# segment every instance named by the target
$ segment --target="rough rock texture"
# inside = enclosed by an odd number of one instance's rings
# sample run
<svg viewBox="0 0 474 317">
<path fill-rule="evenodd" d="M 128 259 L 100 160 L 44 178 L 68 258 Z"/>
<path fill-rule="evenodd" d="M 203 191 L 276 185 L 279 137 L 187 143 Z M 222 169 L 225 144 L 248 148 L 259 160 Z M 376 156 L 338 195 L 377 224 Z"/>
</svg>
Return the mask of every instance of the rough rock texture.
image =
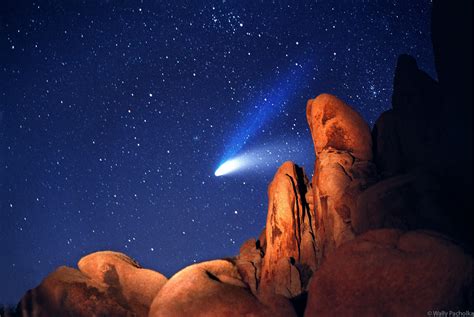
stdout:
<svg viewBox="0 0 474 317">
<path fill-rule="evenodd" d="M 317 98 L 308 100 L 306 113 L 308 122 L 311 132 L 315 150 L 317 156 L 321 153 L 330 149 L 347 152 L 352 156 L 358 159 L 367 161 L 372 159 L 372 141 L 369 126 L 358 113 L 348 106 L 341 100 L 336 97 L 329 94 L 321 94 Z"/>
<path fill-rule="evenodd" d="M 298 295 L 305 289 L 313 271 L 315 271 L 317 262 L 316 251 L 314 213 L 310 208 L 306 200 L 308 187 L 308 180 L 302 168 L 291 162 L 285 162 L 277 171 L 268 189 L 269 203 L 266 226 L 266 247 L 261 272 L 261 287 L 260 292 L 266 292 L 275 293 L 290 298 Z"/>
<path fill-rule="evenodd" d="M 154 300 L 150 309 L 149 317 L 167 316 L 186 317 L 195 316 L 295 316 L 295 313 L 289 301 L 282 297 L 273 297 L 268 305 L 261 302 L 254 296 L 241 279 L 237 269 L 232 260 L 216 260 L 192 265 L 175 274 L 160 291 Z M 261 300 L 266 302 L 266 298 Z"/>
<path fill-rule="evenodd" d="M 436 233 L 415 231 L 403 233 L 393 229 L 382 229 L 368 232 L 343 245 L 331 254 L 315 274 L 310 285 L 305 316 L 425 316 L 429 310 L 463 311 L 472 307 L 472 258 L 464 253 L 460 248 Z"/>
<path fill-rule="evenodd" d="M 166 282 L 167 278 L 160 273 L 140 267 L 136 261 L 121 253 L 109 251 L 103 251 L 94 253 L 82 258 L 78 263 L 79 270 L 90 278 L 108 285 L 110 289 L 121 295 L 128 304 L 133 312 L 140 316 L 146 316 L 153 299 Z"/>
<path fill-rule="evenodd" d="M 79 270 L 67 267 L 61 267 L 46 277 L 38 287 L 27 292 L 18 305 L 18 309 L 23 316 L 147 316 L 151 302 L 161 288 L 167 280 L 164 276 L 157 272 L 141 268 L 135 261 L 122 253 L 107 251 L 103 251 L 91 254 L 81 259 L 78 264 Z"/>
<path fill-rule="evenodd" d="M 351 218 L 356 210 L 357 196 L 361 191 L 374 181 L 375 173 L 375 168 L 371 161 L 372 155 L 372 141 L 369 127 L 358 114 L 337 97 L 327 94 L 323 94 L 307 102 L 307 118 L 310 128 L 315 148 L 316 156 L 315 169 L 312 182 L 313 197 L 316 217 L 316 230 L 317 252 L 319 263 L 328 254 L 343 242 L 353 239 L 354 235 L 351 225 Z"/>
<path fill-rule="evenodd" d="M 116 293 L 105 284 L 91 279 L 76 269 L 62 266 L 45 278 L 39 286 L 27 292 L 20 302 L 17 309 L 21 316 L 33 316 L 37 317 L 60 316 L 133 316 L 133 312 L 124 300 Z"/>
<path fill-rule="evenodd" d="M 240 275 L 241 275 L 242 279 L 250 288 L 253 294 L 257 294 L 260 284 L 262 259 L 264 255 L 264 249 L 261 248 L 260 244 L 260 240 L 249 239 L 240 247 L 240 252 L 235 261 L 236 266 Z"/>
</svg>

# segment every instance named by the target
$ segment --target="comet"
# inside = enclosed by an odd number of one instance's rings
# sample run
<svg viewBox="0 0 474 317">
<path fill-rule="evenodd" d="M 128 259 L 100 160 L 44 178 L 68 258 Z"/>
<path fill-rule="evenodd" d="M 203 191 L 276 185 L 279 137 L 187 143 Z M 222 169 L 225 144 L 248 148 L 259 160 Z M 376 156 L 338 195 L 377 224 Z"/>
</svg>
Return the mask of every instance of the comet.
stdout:
<svg viewBox="0 0 474 317">
<path fill-rule="evenodd" d="M 239 172 L 242 173 L 246 172 L 259 173 L 264 173 L 268 171 L 273 172 L 284 162 L 289 160 L 297 162 L 305 166 L 311 166 L 313 158 L 308 156 L 305 151 L 301 151 L 300 149 L 311 148 L 312 144 L 312 141 L 309 137 L 307 140 L 292 139 L 284 141 L 276 141 L 271 144 L 252 148 L 252 149 L 243 152 L 237 156 L 222 163 L 216 170 L 214 174 L 217 177 L 223 176 Z"/>
<path fill-rule="evenodd" d="M 285 108 L 293 97 L 297 96 L 297 92 L 304 86 L 304 83 L 309 77 L 306 72 L 310 67 L 310 62 L 304 67 L 300 63 L 295 63 L 284 73 L 276 72 L 280 74 L 275 81 L 268 83 L 267 87 L 271 87 L 265 91 L 261 91 L 255 96 L 250 101 L 242 122 L 239 124 L 227 143 L 222 160 L 214 174 L 216 176 L 221 176 L 229 174 L 250 166 L 253 159 L 248 154 L 244 156 L 238 155 L 251 138 L 258 134 L 262 129 L 265 124 L 278 114 L 283 112 Z"/>
<path fill-rule="evenodd" d="M 240 158 L 236 158 L 229 160 L 220 165 L 218 168 L 215 172 L 215 176 L 220 176 L 228 174 L 233 172 L 239 169 L 240 168 L 244 165 L 244 161 Z"/>
</svg>

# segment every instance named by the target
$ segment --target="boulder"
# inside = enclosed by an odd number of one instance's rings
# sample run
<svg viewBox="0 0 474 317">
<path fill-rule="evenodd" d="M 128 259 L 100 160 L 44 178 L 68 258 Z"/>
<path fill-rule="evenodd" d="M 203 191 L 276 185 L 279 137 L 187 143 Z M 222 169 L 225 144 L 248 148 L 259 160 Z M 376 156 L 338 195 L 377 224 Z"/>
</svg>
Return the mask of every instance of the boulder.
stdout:
<svg viewBox="0 0 474 317">
<path fill-rule="evenodd" d="M 243 282 L 232 258 L 226 260 L 215 260 L 192 265 L 175 274 L 162 288 L 152 303 L 149 317 L 170 316 L 182 317 L 197 316 L 257 316 L 296 316 L 289 300 L 274 297 L 270 305 L 265 304 L 252 294 L 247 285 Z"/>
<path fill-rule="evenodd" d="M 269 203 L 266 226 L 266 248 L 261 271 L 260 293 L 270 292 L 290 298 L 297 296 L 303 292 L 312 273 L 316 268 L 317 261 L 316 252 L 314 213 L 310 208 L 306 200 L 306 195 L 308 187 L 308 180 L 302 168 L 291 162 L 285 162 L 277 171 L 268 189 Z"/>
<path fill-rule="evenodd" d="M 307 117 L 313 139 L 316 155 L 315 170 L 312 181 L 313 201 L 316 217 L 316 236 L 318 263 L 322 262 L 324 257 L 345 241 L 353 239 L 354 235 L 351 225 L 351 218 L 356 211 L 357 199 L 360 192 L 375 181 L 375 167 L 371 161 L 372 155 L 372 142 L 369 128 L 360 115 L 336 97 L 326 94 L 322 94 L 313 100 L 309 100 L 307 104 Z"/>
<path fill-rule="evenodd" d="M 122 295 L 109 288 L 106 284 L 89 278 L 79 271 L 68 267 L 62 266 L 45 278 L 38 287 L 28 291 L 21 300 L 18 305 L 17 310 L 21 316 L 33 316 L 37 317 L 58 316 L 131 316 L 135 315 Z"/>
<path fill-rule="evenodd" d="M 168 278 L 157 272 L 143 268 L 134 260 L 122 253 L 109 251 L 103 251 L 90 254 L 82 258 L 78 263 L 79 270 L 87 276 L 96 281 L 106 284 L 110 289 L 123 296 L 129 307 L 139 316 L 146 316 L 153 299 L 166 282 Z"/>
<path fill-rule="evenodd" d="M 262 259 L 264 254 L 258 243 L 259 240 L 253 239 L 249 239 L 241 246 L 239 255 L 235 258 L 235 264 L 242 279 L 250 288 L 253 294 L 257 294 L 259 287 L 261 275 L 261 269 Z"/>
<path fill-rule="evenodd" d="M 346 152 L 357 159 L 367 161 L 372 159 L 372 140 L 369 126 L 357 112 L 348 106 L 341 100 L 334 96 L 329 94 L 322 94 L 314 99 L 308 100 L 306 114 L 317 157 L 323 150 L 337 150 Z"/>
<path fill-rule="evenodd" d="M 423 231 L 404 232 L 394 229 L 383 229 L 370 231 L 343 245 L 330 255 L 315 274 L 310 284 L 308 295 L 308 301 L 305 316 L 424 316 L 430 311 L 464 311 L 472 308 L 472 257 L 465 254 L 462 249 L 443 236 L 433 232 Z"/>
<path fill-rule="evenodd" d="M 62 266 L 45 278 L 40 285 L 26 293 L 18 305 L 17 309 L 22 316 L 147 316 L 151 302 L 161 288 L 167 280 L 164 276 L 157 272 L 141 268 L 134 260 L 124 254 L 110 251 L 101 251 L 83 257 L 78 263 L 79 270 Z"/>
</svg>

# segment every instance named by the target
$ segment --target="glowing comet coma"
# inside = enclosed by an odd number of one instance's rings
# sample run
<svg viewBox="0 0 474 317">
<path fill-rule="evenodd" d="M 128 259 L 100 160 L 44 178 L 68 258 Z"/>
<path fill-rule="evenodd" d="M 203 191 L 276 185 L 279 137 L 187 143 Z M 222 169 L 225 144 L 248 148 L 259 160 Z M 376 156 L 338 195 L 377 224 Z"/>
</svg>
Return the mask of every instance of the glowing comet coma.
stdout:
<svg viewBox="0 0 474 317">
<path fill-rule="evenodd" d="M 296 96 L 299 89 L 303 86 L 302 84 L 307 78 L 305 70 L 309 69 L 310 63 L 303 68 L 301 64 L 295 63 L 295 66 L 290 67 L 287 72 L 280 76 L 275 82 L 271 83 L 268 90 L 264 92 L 260 92 L 259 95 L 250 102 L 249 109 L 242 123 L 238 125 L 232 136 L 226 145 L 223 157 L 219 166 L 215 172 L 215 176 L 221 176 L 236 171 L 249 164 L 235 157 L 247 143 L 249 139 L 261 130 L 262 126 L 273 117 L 277 114 L 282 112 L 290 99 Z M 253 160 L 246 155 L 247 159 Z"/>
<path fill-rule="evenodd" d="M 219 167 L 215 172 L 215 176 L 220 176 L 231 173 L 231 172 L 235 171 L 244 165 L 242 160 L 238 158 L 234 158 L 225 162 L 221 165 Z"/>
</svg>

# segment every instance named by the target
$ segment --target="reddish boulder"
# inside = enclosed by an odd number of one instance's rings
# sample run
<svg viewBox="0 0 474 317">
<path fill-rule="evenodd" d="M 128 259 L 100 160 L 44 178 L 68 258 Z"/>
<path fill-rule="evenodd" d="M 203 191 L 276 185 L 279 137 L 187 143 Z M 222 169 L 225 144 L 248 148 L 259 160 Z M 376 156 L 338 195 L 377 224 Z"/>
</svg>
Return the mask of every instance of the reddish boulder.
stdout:
<svg viewBox="0 0 474 317">
<path fill-rule="evenodd" d="M 305 316 L 424 316 L 430 311 L 461 311 L 472 308 L 472 258 L 464 253 L 462 249 L 442 236 L 433 232 L 419 231 L 403 232 L 392 228 L 370 231 L 343 245 L 330 255 L 316 273 L 311 282 L 308 294 L 308 301 Z"/>
<path fill-rule="evenodd" d="M 34 316 L 36 317 L 59 316 L 133 316 L 134 313 L 123 298 L 121 294 L 109 288 L 106 284 L 90 279 L 78 270 L 71 268 L 62 266 L 45 278 L 39 286 L 27 292 L 20 302 L 17 308 L 21 316 Z"/>
<path fill-rule="evenodd" d="M 22 316 L 147 316 L 151 302 L 167 279 L 160 273 L 141 268 L 135 261 L 122 253 L 107 251 L 103 251 L 91 254 L 81 259 L 78 264 L 79 270 L 67 267 L 60 267 L 44 279 L 40 285 L 26 293 L 17 308 Z"/>
<path fill-rule="evenodd" d="M 341 100 L 334 96 L 329 94 L 322 94 L 314 99 L 308 100 L 306 114 L 311 133 L 317 157 L 323 150 L 334 150 L 343 151 L 360 160 L 368 161 L 372 159 L 372 140 L 369 126 L 358 113 L 348 106 Z"/>
<path fill-rule="evenodd" d="M 291 162 L 285 162 L 278 170 L 268 189 L 269 203 L 266 226 L 266 247 L 261 272 L 260 293 L 278 294 L 290 298 L 299 295 L 305 288 L 312 273 L 316 268 L 317 261 L 316 252 L 314 214 L 306 200 L 306 195 L 308 187 L 308 180 L 302 168 Z"/>
<path fill-rule="evenodd" d="M 296 316 L 289 301 L 283 298 L 277 298 L 269 305 L 259 301 L 251 292 L 243 281 L 233 261 L 234 260 L 216 260 L 192 265 L 175 274 L 160 291 L 152 303 L 149 317 L 170 316 L 182 317 L 197 316 L 229 316 Z"/>
<path fill-rule="evenodd" d="M 124 299 L 135 313 L 140 316 L 146 316 L 152 301 L 160 289 L 166 282 L 168 278 L 157 272 L 142 268 L 137 262 L 124 254 L 110 251 L 102 251 L 93 253 L 82 258 L 78 263 L 78 267 L 80 271 L 92 279 L 104 283 L 117 292 L 123 295 Z"/>
<path fill-rule="evenodd" d="M 369 128 L 360 115 L 336 97 L 326 94 L 322 94 L 313 100 L 309 100 L 307 106 L 307 117 L 312 135 L 316 153 L 315 171 L 313 176 L 312 185 L 314 205 L 316 217 L 316 234 L 318 262 L 321 263 L 324 257 L 345 241 L 353 239 L 354 235 L 351 225 L 351 218 L 356 211 L 358 194 L 375 180 L 375 166 L 371 163 L 372 153 L 372 142 Z"/>
<path fill-rule="evenodd" d="M 257 294 L 260 282 L 261 274 L 261 268 L 262 260 L 264 253 L 260 246 L 258 242 L 260 240 L 249 239 L 241 246 L 239 255 L 235 258 L 235 264 L 242 279 L 250 288 L 253 294 Z"/>
</svg>

